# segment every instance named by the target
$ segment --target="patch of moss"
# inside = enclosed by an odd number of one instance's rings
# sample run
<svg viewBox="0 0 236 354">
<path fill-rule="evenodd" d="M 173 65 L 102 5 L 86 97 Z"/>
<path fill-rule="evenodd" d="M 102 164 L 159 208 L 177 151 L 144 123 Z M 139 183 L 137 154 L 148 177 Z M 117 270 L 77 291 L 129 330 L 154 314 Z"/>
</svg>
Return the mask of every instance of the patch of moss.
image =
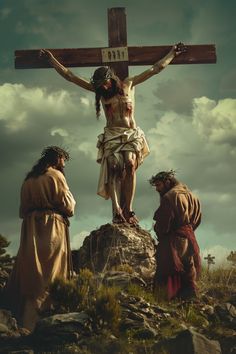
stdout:
<svg viewBox="0 0 236 354">
<path fill-rule="evenodd" d="M 176 335 L 181 331 L 183 330 L 183 326 L 181 324 L 180 320 L 176 318 L 167 318 L 160 323 L 158 334 L 159 339 L 161 340 L 165 339 L 170 338 Z"/>
<path fill-rule="evenodd" d="M 127 292 L 129 295 L 137 297 L 142 298 L 148 302 L 148 303 L 155 304 L 156 302 L 156 300 L 152 292 L 147 290 L 148 289 L 143 288 L 138 285 L 134 284 L 130 284 L 127 288 Z"/>
<path fill-rule="evenodd" d="M 197 328 L 208 327 L 209 323 L 208 321 L 203 314 L 199 312 L 199 310 L 194 304 L 188 303 L 183 305 L 180 313 L 182 321 L 188 325 L 190 325 Z"/>
</svg>

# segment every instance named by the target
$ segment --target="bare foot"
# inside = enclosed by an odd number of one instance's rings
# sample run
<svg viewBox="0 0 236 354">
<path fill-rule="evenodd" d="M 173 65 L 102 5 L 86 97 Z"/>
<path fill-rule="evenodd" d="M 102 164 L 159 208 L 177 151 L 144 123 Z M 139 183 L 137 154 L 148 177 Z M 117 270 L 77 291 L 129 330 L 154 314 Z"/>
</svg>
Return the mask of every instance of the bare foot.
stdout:
<svg viewBox="0 0 236 354">
<path fill-rule="evenodd" d="M 125 214 L 126 220 L 129 224 L 134 225 L 132 226 L 138 225 L 139 220 L 135 214 L 135 212 L 131 211 L 129 212 L 128 212 Z"/>
<path fill-rule="evenodd" d="M 113 217 L 113 218 L 112 222 L 115 223 L 119 224 L 120 223 L 125 223 L 126 221 L 126 220 L 123 215 L 122 213 L 116 213 Z"/>
</svg>

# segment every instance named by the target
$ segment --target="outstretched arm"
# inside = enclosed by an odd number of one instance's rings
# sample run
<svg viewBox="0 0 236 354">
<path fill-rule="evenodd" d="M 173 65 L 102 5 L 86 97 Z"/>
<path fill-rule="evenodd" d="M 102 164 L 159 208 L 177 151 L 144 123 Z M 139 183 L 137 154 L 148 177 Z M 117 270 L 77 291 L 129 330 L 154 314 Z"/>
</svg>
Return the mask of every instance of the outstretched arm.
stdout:
<svg viewBox="0 0 236 354">
<path fill-rule="evenodd" d="M 130 81 L 132 81 L 132 86 L 134 86 L 145 81 L 154 75 L 157 74 L 163 70 L 174 58 L 182 53 L 187 51 L 186 46 L 185 47 L 183 43 L 178 43 L 172 47 L 169 53 L 164 57 L 154 64 L 152 67 L 138 75 L 133 77 L 134 78 L 129 78 Z"/>
<path fill-rule="evenodd" d="M 88 81 L 82 78 L 75 75 L 67 68 L 62 65 L 53 55 L 49 50 L 43 49 L 41 50 L 40 51 L 40 56 L 41 58 L 45 58 L 55 69 L 59 74 L 67 80 L 81 87 L 90 91 L 94 91 L 92 84 Z"/>
</svg>

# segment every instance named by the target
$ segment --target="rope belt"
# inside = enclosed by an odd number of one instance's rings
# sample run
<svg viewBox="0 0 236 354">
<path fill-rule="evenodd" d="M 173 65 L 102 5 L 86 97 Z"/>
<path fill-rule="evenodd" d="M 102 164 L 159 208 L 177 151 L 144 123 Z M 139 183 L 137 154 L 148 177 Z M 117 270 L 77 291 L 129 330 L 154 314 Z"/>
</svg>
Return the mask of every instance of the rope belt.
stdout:
<svg viewBox="0 0 236 354">
<path fill-rule="evenodd" d="M 63 214 L 58 210 L 54 208 L 32 208 L 30 209 L 29 209 L 28 213 L 30 213 L 36 211 L 43 211 L 41 212 L 45 211 L 43 212 L 49 211 L 57 213 L 63 216 Z"/>
</svg>

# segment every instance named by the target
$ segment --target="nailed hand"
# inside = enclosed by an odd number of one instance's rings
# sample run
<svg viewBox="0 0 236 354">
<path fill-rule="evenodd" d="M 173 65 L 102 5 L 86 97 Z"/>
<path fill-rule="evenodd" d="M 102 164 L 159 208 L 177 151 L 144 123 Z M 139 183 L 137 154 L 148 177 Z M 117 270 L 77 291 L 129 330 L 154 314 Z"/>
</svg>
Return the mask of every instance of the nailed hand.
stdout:
<svg viewBox="0 0 236 354">
<path fill-rule="evenodd" d="M 40 58 L 49 60 L 52 56 L 51 52 L 50 51 L 45 49 L 41 49 L 39 52 L 39 56 Z"/>
<path fill-rule="evenodd" d="M 182 53 L 188 52 L 187 51 L 187 47 L 181 42 L 180 42 L 174 46 L 175 54 L 177 56 L 181 54 Z"/>
</svg>

